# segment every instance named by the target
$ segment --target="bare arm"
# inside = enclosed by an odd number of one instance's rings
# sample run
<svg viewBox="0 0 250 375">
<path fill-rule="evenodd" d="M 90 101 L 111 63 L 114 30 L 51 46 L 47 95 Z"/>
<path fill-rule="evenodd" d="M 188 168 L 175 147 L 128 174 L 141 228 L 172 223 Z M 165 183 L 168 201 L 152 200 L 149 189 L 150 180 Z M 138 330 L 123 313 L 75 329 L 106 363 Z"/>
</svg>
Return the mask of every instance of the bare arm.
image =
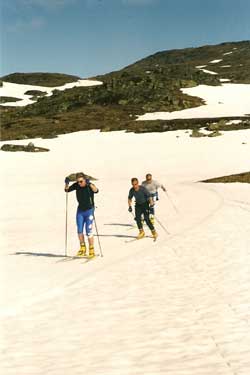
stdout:
<svg viewBox="0 0 250 375">
<path fill-rule="evenodd" d="M 152 197 L 149 197 L 149 202 L 150 206 L 154 206 L 154 202 Z"/>
<path fill-rule="evenodd" d="M 131 207 L 132 207 L 132 199 L 128 198 L 128 206 Z"/>
<path fill-rule="evenodd" d="M 65 179 L 65 184 L 64 191 L 68 193 L 69 192 L 76 190 L 76 183 L 73 183 L 70 187 L 69 184 L 70 181 L 66 181 Z"/>
</svg>

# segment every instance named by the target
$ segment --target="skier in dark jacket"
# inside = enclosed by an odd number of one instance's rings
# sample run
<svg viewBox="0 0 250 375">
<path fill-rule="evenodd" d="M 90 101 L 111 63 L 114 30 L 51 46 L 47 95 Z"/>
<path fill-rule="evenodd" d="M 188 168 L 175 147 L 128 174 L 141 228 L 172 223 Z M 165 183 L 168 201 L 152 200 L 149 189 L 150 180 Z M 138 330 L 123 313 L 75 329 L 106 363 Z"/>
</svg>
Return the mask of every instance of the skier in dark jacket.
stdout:
<svg viewBox="0 0 250 375">
<path fill-rule="evenodd" d="M 76 218 L 78 236 L 80 243 L 80 248 L 76 256 L 86 256 L 86 247 L 84 235 L 84 228 L 88 238 L 89 248 L 89 257 L 95 257 L 94 246 L 94 239 L 92 231 L 93 227 L 94 215 L 94 194 L 98 192 L 97 187 L 87 179 L 85 177 L 83 173 L 77 173 L 76 178 L 77 181 L 70 186 L 69 185 L 70 181 L 68 177 L 65 180 L 65 192 L 69 192 L 76 191 L 76 197 L 79 205 L 77 209 Z"/>
<path fill-rule="evenodd" d="M 138 233 L 137 239 L 141 239 L 146 235 L 143 229 L 142 220 L 142 214 L 146 223 L 150 229 L 154 239 L 158 236 L 153 224 L 151 222 L 149 218 L 149 214 L 153 209 L 154 203 L 152 198 L 149 193 L 145 187 L 141 186 L 137 178 L 131 178 L 132 187 L 129 192 L 128 199 L 129 212 L 132 212 L 132 200 L 134 197 L 136 202 L 135 207 L 135 218 L 139 231 L 139 235 Z"/>
</svg>

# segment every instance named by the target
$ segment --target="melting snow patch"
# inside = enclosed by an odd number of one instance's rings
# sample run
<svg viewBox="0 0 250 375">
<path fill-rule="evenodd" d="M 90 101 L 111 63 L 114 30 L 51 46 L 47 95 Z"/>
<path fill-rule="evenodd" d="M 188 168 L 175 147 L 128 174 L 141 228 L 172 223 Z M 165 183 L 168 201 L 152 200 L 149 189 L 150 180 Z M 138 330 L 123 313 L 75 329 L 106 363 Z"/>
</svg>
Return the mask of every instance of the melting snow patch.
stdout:
<svg viewBox="0 0 250 375">
<path fill-rule="evenodd" d="M 221 68 L 228 68 L 232 66 L 230 65 L 225 65 L 221 66 Z"/>
<path fill-rule="evenodd" d="M 231 52 L 224 53 L 223 55 L 229 55 L 233 53 L 233 51 L 229 51 Z"/>
<path fill-rule="evenodd" d="M 199 65 L 201 66 L 196 66 L 197 69 L 205 68 L 207 65 Z"/>
<path fill-rule="evenodd" d="M 7 97 L 11 97 L 16 98 L 21 100 L 14 102 L 9 102 L 1 104 L 3 106 L 25 106 L 36 102 L 35 100 L 31 100 L 33 96 L 25 94 L 28 91 L 34 90 L 36 91 L 47 92 L 46 96 L 52 96 L 54 90 L 64 91 L 64 90 L 76 87 L 87 87 L 91 86 L 102 85 L 103 83 L 99 81 L 89 80 L 78 80 L 78 81 L 55 87 L 49 87 L 30 85 L 19 84 L 8 82 L 3 82 L 3 86 L 0 89 L 0 97 L 4 96 Z"/>
<path fill-rule="evenodd" d="M 230 82 L 231 80 L 230 79 L 222 78 L 221 77 L 220 82 Z"/>
<path fill-rule="evenodd" d="M 208 63 L 214 64 L 218 63 L 224 60 L 220 59 L 216 59 L 218 60 L 213 60 Z"/>
<path fill-rule="evenodd" d="M 227 125 L 238 124 L 242 123 L 242 120 L 230 120 L 230 121 L 225 124 Z"/>
<path fill-rule="evenodd" d="M 198 107 L 186 109 L 185 110 L 170 112 L 164 112 L 146 113 L 145 115 L 139 116 L 137 120 L 171 120 L 176 119 L 199 118 L 233 117 L 238 116 L 245 116 L 249 111 L 250 84 L 237 84 L 227 83 L 220 86 L 213 86 L 201 85 L 191 88 L 180 89 L 185 94 L 202 98 L 207 104 Z"/>
<path fill-rule="evenodd" d="M 218 73 L 204 69 L 199 69 L 205 73 L 213 75 L 217 75 Z"/>
</svg>

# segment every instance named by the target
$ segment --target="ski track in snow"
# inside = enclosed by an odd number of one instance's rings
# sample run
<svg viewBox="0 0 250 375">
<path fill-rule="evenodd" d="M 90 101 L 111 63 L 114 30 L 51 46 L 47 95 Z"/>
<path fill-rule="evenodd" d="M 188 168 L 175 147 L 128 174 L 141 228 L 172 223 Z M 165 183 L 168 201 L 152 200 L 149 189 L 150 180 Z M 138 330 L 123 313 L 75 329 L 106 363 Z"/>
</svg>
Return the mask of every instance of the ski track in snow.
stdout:
<svg viewBox="0 0 250 375">
<path fill-rule="evenodd" d="M 48 154 L 0 153 L 4 167 L 3 176 L 1 222 L 3 230 L 1 258 L 1 346 L 0 370 L 5 375 L 57 375 L 61 374 L 82 375 L 156 375 L 160 374 L 183 375 L 249 375 L 250 336 L 249 323 L 250 317 L 249 276 L 250 258 L 249 237 L 250 207 L 249 188 L 248 184 L 204 184 L 194 182 L 206 178 L 245 171 L 249 166 L 249 145 L 241 146 L 242 139 L 249 139 L 250 130 L 226 133 L 217 139 L 191 139 L 184 131 L 141 135 L 119 132 L 112 133 L 86 132 L 65 135 L 53 140 L 34 140 L 37 144 L 51 148 Z M 105 158 L 95 157 L 85 170 L 100 178 L 96 183 L 101 190 L 96 199 L 96 215 L 104 256 L 87 263 L 81 259 L 63 263 L 64 245 L 65 194 L 63 190 L 63 177 L 72 171 L 83 169 L 79 156 L 84 142 L 86 154 L 90 155 L 94 146 L 98 154 L 105 150 Z M 126 200 L 131 175 L 144 176 L 149 170 L 168 187 L 169 196 L 178 207 L 179 215 L 175 212 L 170 200 L 161 191 L 157 209 L 157 216 L 170 232 L 169 236 L 158 226 L 159 237 L 155 244 L 149 237 L 126 245 L 124 241 L 137 233 L 136 229 L 126 230 L 133 223 L 131 216 L 127 211 Z M 69 195 L 69 255 L 73 255 L 77 245 L 75 230 L 75 196 Z M 142 143 L 145 149 L 151 148 L 150 161 L 146 162 L 144 154 L 136 152 Z M 66 159 L 60 158 L 65 149 L 69 151 Z M 13 196 L 22 197 L 17 202 Z"/>
</svg>

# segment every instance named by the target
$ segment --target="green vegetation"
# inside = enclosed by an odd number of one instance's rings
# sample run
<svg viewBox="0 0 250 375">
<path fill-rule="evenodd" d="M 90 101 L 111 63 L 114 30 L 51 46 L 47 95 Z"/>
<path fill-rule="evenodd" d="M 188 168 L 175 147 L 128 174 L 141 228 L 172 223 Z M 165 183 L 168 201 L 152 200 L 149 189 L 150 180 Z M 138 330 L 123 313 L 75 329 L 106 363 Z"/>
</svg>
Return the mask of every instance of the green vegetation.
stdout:
<svg viewBox="0 0 250 375">
<path fill-rule="evenodd" d="M 209 183 L 233 183 L 237 182 L 246 183 L 250 183 L 250 172 L 245 172 L 243 173 L 226 176 L 214 178 L 202 181 L 202 182 Z"/>
<path fill-rule="evenodd" d="M 183 71 L 184 67 L 198 70 L 194 67 L 202 65 L 207 65 L 206 69 L 216 72 L 223 78 L 231 79 L 231 83 L 250 83 L 250 41 L 243 41 L 241 42 L 223 43 L 218 45 L 206 46 L 195 48 L 189 48 L 181 50 L 175 50 L 159 52 L 136 63 L 125 69 L 134 70 L 139 69 L 150 70 L 150 67 L 161 69 L 171 66 L 175 69 L 175 66 L 179 67 Z M 202 75 L 200 83 L 197 79 L 197 75 L 195 78 L 196 84 L 219 84 L 217 76 L 211 75 L 201 72 Z M 219 59 L 223 59 L 220 63 L 213 64 L 208 62 Z M 171 77 L 173 76 L 174 72 L 172 69 L 171 73 Z M 225 55 L 223 54 L 233 52 L 232 54 Z M 231 67 L 224 68 L 222 67 L 229 65 Z"/>
<path fill-rule="evenodd" d="M 232 68 L 225 68 L 225 78 L 230 78 L 232 82 L 243 83 L 250 82 L 250 41 L 235 43 L 224 43 L 219 45 L 160 52 L 139 61 L 119 71 L 92 78 L 102 81 L 104 85 L 93 87 L 77 87 L 63 91 L 54 90 L 53 96 L 39 97 L 36 103 L 20 108 L 9 108 L 0 109 L 2 120 L 1 136 L 3 140 L 12 139 L 21 139 L 27 137 L 52 137 L 57 135 L 81 130 L 94 129 L 99 129 L 103 131 L 122 130 L 137 132 L 159 132 L 180 129 L 197 129 L 204 127 L 215 132 L 214 135 L 219 135 L 218 131 L 250 128 L 250 118 L 242 118 L 242 124 L 227 126 L 226 121 L 230 118 L 220 119 L 201 119 L 165 121 L 135 121 L 137 116 L 147 112 L 162 111 L 176 111 L 202 105 L 203 101 L 199 98 L 186 95 L 181 92 L 180 88 L 195 86 L 199 84 L 220 85 L 219 76 L 204 73 L 195 67 L 199 65 L 208 65 L 208 69 L 215 71 L 222 65 L 230 64 Z M 55 82 L 59 75 L 72 81 L 79 78 L 64 75 L 36 73 L 29 75 L 17 73 L 10 75 L 12 82 L 35 84 L 47 86 L 55 86 L 59 84 Z M 220 58 L 224 60 L 218 64 L 207 64 L 212 60 Z M 222 54 L 234 51 L 229 55 Z"/>
<path fill-rule="evenodd" d="M 76 76 L 58 73 L 45 73 L 37 72 L 35 73 L 15 73 L 11 74 L 1 77 L 2 82 L 3 81 L 21 84 L 32 85 L 51 87 L 61 86 L 67 83 L 73 82 L 79 80 L 80 78 Z"/>
<path fill-rule="evenodd" d="M 0 103 L 4 103 L 15 102 L 20 100 L 22 99 L 10 97 L 1 96 L 3 97 L 0 97 Z"/>
<path fill-rule="evenodd" d="M 25 92 L 25 95 L 30 95 L 36 98 L 40 96 L 43 96 L 47 94 L 47 92 L 46 91 L 34 90 L 29 90 Z"/>
</svg>

